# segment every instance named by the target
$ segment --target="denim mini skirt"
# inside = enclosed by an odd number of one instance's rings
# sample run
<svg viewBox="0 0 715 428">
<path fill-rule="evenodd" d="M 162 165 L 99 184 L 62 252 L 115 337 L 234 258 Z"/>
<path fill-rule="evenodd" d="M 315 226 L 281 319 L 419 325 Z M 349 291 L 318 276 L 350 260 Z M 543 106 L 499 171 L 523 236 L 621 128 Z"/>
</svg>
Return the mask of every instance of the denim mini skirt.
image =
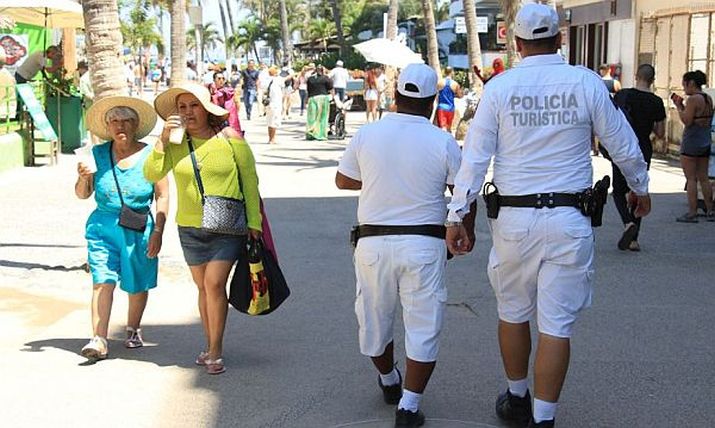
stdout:
<svg viewBox="0 0 715 428">
<path fill-rule="evenodd" d="M 180 241 L 186 263 L 190 266 L 202 265 L 211 261 L 224 261 L 235 262 L 241 254 L 245 253 L 247 240 L 246 236 L 239 236 L 208 232 L 200 228 L 179 226 L 178 229 Z"/>
</svg>

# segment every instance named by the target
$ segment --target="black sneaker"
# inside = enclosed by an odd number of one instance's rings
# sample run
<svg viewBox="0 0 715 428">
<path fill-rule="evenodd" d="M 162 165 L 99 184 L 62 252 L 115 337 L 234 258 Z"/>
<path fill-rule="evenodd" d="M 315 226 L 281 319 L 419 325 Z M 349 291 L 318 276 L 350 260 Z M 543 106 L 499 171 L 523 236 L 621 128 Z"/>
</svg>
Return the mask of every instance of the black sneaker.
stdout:
<svg viewBox="0 0 715 428">
<path fill-rule="evenodd" d="M 553 428 L 555 423 L 554 419 L 542 421 L 538 423 L 537 423 L 532 419 L 531 419 L 527 428 Z"/>
<path fill-rule="evenodd" d="M 628 223 L 625 227 L 624 231 L 617 245 L 619 250 L 624 251 L 629 249 L 629 245 L 635 238 L 638 231 L 638 226 L 634 223 Z"/>
<path fill-rule="evenodd" d="M 523 398 L 511 394 L 511 393 L 507 387 L 507 391 L 499 395 L 496 401 L 496 413 L 498 417 L 506 421 L 511 421 L 526 424 L 532 419 L 532 407 L 530 394 L 528 390 Z"/>
<path fill-rule="evenodd" d="M 397 405 L 402 397 L 402 377 L 400 371 L 395 367 L 397 371 L 399 377 L 399 381 L 397 384 L 393 385 L 384 386 L 381 381 L 381 379 L 378 375 L 378 384 L 382 390 L 385 403 L 393 405 Z"/>
<path fill-rule="evenodd" d="M 425 417 L 423 413 L 419 410 L 413 412 L 403 409 L 399 409 L 396 411 L 395 422 L 395 427 L 419 427 L 425 424 Z"/>
</svg>

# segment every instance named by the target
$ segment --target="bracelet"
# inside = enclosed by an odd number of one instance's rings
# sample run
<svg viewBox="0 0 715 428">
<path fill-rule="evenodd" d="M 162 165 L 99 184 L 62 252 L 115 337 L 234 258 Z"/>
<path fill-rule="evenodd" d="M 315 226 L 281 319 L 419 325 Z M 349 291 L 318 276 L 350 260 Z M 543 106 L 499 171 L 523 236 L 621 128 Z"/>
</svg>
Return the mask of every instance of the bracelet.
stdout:
<svg viewBox="0 0 715 428">
<path fill-rule="evenodd" d="M 155 227 L 152 233 L 156 233 L 163 234 L 163 228 L 161 228 Z"/>
<path fill-rule="evenodd" d="M 453 227 L 458 227 L 462 225 L 462 221 L 445 221 L 444 226 L 448 228 Z"/>
</svg>

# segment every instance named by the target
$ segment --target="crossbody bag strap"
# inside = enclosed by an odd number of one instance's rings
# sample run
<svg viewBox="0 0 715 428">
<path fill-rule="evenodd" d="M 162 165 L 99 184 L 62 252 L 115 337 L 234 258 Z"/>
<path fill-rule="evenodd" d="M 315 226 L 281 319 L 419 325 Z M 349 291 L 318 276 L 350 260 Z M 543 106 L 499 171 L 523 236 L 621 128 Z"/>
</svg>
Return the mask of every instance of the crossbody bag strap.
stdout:
<svg viewBox="0 0 715 428">
<path fill-rule="evenodd" d="M 187 141 L 190 151 L 190 155 L 192 162 L 194 173 L 198 186 L 201 197 L 202 205 L 206 204 L 205 203 L 205 194 L 203 184 L 201 179 L 197 161 L 195 155 L 195 151 L 192 142 L 191 136 L 187 134 Z"/>
<path fill-rule="evenodd" d="M 115 169 L 115 165 L 113 157 L 113 142 L 109 142 L 109 156 L 110 160 L 111 168 L 117 189 L 118 193 L 121 203 L 122 206 L 125 205 L 123 198 L 121 189 L 116 173 Z"/>
</svg>

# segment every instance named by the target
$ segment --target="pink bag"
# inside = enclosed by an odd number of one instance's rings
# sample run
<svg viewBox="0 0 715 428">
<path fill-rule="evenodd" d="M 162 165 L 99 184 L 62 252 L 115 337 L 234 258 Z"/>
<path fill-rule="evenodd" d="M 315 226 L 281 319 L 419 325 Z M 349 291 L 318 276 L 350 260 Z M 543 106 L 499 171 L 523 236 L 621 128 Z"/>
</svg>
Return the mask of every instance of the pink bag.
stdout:
<svg viewBox="0 0 715 428">
<path fill-rule="evenodd" d="M 261 198 L 260 203 L 260 207 L 262 218 L 262 235 L 264 243 L 264 248 L 272 254 L 276 261 L 278 261 L 278 257 L 272 235 L 269 221 L 264 207 L 263 201 Z"/>
</svg>

